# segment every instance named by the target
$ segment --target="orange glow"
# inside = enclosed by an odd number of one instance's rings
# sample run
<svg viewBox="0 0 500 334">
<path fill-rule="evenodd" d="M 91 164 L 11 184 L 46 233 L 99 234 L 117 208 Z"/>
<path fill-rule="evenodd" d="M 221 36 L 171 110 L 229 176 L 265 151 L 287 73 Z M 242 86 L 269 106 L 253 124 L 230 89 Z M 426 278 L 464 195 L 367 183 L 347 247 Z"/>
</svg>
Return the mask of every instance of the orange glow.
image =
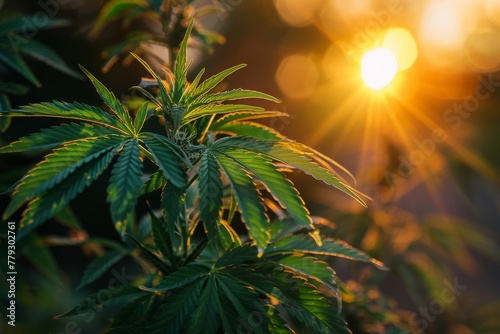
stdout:
<svg viewBox="0 0 500 334">
<path fill-rule="evenodd" d="M 488 16 L 492 22 L 498 26 L 500 26 L 500 1 L 496 0 L 487 0 L 486 5 L 486 11 Z"/>
<path fill-rule="evenodd" d="M 427 5 L 421 21 L 421 36 L 423 41 L 435 47 L 448 47 L 455 46 L 461 42 L 464 34 L 462 28 L 461 15 L 459 8 L 454 0 L 441 0 L 431 2 Z"/>
<path fill-rule="evenodd" d="M 393 53 L 389 49 L 383 48 L 379 48 L 370 51 L 364 55 L 361 64 L 361 73 L 364 83 L 369 87 L 375 90 L 379 90 L 389 85 L 394 78 L 398 70 L 398 63 Z"/>
<path fill-rule="evenodd" d="M 397 61 L 398 65 L 398 70 L 403 71 L 409 69 L 413 65 L 416 60 L 418 56 L 418 51 L 416 42 L 411 33 L 407 30 L 403 28 L 394 28 L 389 30 L 386 34 L 383 42 L 382 47 L 390 50 L 394 55 Z"/>
<path fill-rule="evenodd" d="M 281 90 L 287 97 L 295 99 L 303 99 L 311 96 L 315 89 L 319 78 L 318 71 L 315 64 L 311 58 L 303 55 L 296 54 L 285 57 L 280 64 L 275 77 L 279 87 Z"/>
<path fill-rule="evenodd" d="M 279 15 L 283 21 L 290 25 L 295 26 L 305 26 L 311 23 L 311 21 L 320 2 L 319 0 L 310 0 L 306 1 L 300 0 L 274 0 L 274 5 L 277 10 Z"/>
<path fill-rule="evenodd" d="M 446 147 L 473 169 L 493 180 L 499 179 L 483 158 L 461 142 L 473 125 L 464 118 L 459 129 L 455 129 L 446 112 L 460 100 L 466 99 L 474 93 L 478 83 L 473 80 L 479 72 L 488 73 L 500 69 L 500 0 L 427 0 L 403 4 L 401 12 L 393 13 L 385 20 L 377 21 L 376 13 L 389 10 L 378 2 L 365 0 L 355 1 L 351 7 L 339 0 L 327 0 L 319 7 L 315 1 L 312 21 L 318 30 L 331 40 L 331 45 L 321 51 L 321 68 L 327 83 L 319 82 L 320 76 L 312 57 L 300 56 L 285 57 L 275 77 L 280 88 L 288 98 L 314 98 L 313 104 L 324 106 L 316 111 L 322 120 L 307 138 L 309 146 L 331 140 L 330 154 L 334 155 L 347 151 L 359 154 L 359 166 L 356 177 L 360 180 L 369 167 L 382 163 L 380 156 L 386 142 L 392 142 L 400 155 L 406 159 L 415 158 L 420 149 L 417 143 L 427 142 L 436 129 L 443 129 L 447 137 L 435 150 L 413 166 L 411 175 L 403 176 L 394 199 L 400 198 L 423 183 L 433 195 L 430 179 L 446 170 L 446 158 L 439 147 Z M 370 88 L 377 91 L 383 89 L 383 94 L 371 92 L 361 84 L 361 80 Z M 359 74 L 361 60 L 361 78 Z"/>
</svg>

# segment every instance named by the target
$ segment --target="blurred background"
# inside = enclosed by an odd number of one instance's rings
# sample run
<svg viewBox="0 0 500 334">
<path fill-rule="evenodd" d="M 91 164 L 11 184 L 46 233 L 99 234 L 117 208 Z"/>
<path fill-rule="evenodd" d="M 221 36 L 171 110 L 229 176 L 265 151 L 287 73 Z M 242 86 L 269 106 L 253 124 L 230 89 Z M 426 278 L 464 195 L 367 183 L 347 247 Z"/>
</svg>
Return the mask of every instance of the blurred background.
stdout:
<svg viewBox="0 0 500 334">
<path fill-rule="evenodd" d="M 282 99 L 281 105 L 261 104 L 268 108 L 288 112 L 287 119 L 271 119 L 266 124 L 336 160 L 354 174 L 356 188 L 372 198 L 367 209 L 318 182 L 296 175 L 293 179 L 313 214 L 330 220 L 336 225 L 331 236 L 348 241 L 385 263 L 392 270 L 384 272 L 340 262 L 334 266 L 343 280 L 374 289 L 368 299 L 378 299 L 378 289 L 390 298 L 391 304 L 417 333 L 500 333 L 500 271 L 499 267 L 500 187 L 500 0 L 244 0 L 220 0 L 221 11 L 202 17 L 203 25 L 224 35 L 226 42 L 209 50 L 196 42 L 190 47 L 191 75 L 205 66 L 207 76 L 242 62 L 249 65 L 226 81 L 228 88 L 241 87 L 263 91 Z M 98 38 L 88 35 L 104 0 L 15 1 L 5 1 L 2 9 L 34 13 L 50 13 L 71 20 L 71 25 L 58 29 L 36 31 L 36 39 L 55 49 L 72 69 L 81 63 L 119 97 L 130 98 L 129 87 L 137 85 L 146 74 L 139 64 L 118 61 L 103 74 L 103 49 L 123 40 L 126 30 L 117 22 L 104 29 Z M 20 332 L 66 333 L 68 320 L 56 321 L 50 318 L 72 307 L 88 293 L 107 283 L 112 275 L 84 291 L 74 292 L 85 265 L 91 259 L 79 247 L 61 246 L 52 249 L 64 285 L 54 284 L 26 262 L 26 277 L 19 277 L 24 307 L 19 314 Z M 89 82 L 71 78 L 39 62 L 27 61 L 44 86 L 31 88 L 26 95 L 10 97 L 12 106 L 55 99 L 100 104 L 99 99 Z M 89 235 L 117 237 L 111 224 L 105 198 L 106 183 L 102 181 L 84 192 L 71 206 Z M 39 156 L 0 156 L 1 192 L 10 187 Z M 17 119 L 0 138 L 2 145 L 52 123 L 41 119 Z M 84 333 L 97 332 L 106 317 L 88 322 L 81 319 L 74 320 Z M 68 234 L 62 227 L 47 224 L 38 230 L 45 235 Z M 2 72 L 2 80 L 23 81 L 14 74 Z M 131 274 L 139 269 L 120 262 L 115 267 L 118 272 L 124 265 Z M 380 328 L 360 328 L 358 333 L 380 333 Z M 452 291 L 453 301 L 443 297 L 443 291 Z M 144 29 L 159 29 L 150 23 L 142 22 Z M 214 1 L 194 1 L 195 8 Z M 2 209 L 8 202 L 8 196 L 1 196 Z"/>
</svg>

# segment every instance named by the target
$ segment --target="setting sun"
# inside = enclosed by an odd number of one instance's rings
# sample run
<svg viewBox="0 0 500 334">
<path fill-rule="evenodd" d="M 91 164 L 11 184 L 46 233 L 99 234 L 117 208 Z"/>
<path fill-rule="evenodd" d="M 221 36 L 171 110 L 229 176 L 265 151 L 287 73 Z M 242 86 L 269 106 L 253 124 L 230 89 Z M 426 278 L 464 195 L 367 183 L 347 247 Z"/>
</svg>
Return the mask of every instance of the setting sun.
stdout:
<svg viewBox="0 0 500 334">
<path fill-rule="evenodd" d="M 377 90 L 384 88 L 394 79 L 398 69 L 398 64 L 395 56 L 389 49 L 383 48 L 377 48 L 379 49 L 374 49 L 368 52 L 363 56 L 361 64 L 361 75 L 364 82 L 370 88 Z"/>
</svg>

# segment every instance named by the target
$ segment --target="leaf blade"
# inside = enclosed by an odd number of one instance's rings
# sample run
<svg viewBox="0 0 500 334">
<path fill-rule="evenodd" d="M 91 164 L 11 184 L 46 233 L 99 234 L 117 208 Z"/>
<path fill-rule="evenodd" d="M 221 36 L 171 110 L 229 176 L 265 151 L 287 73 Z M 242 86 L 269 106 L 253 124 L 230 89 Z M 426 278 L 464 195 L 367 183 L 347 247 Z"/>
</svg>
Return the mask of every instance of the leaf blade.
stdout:
<svg viewBox="0 0 500 334">
<path fill-rule="evenodd" d="M 198 86 L 192 93 L 189 97 L 190 100 L 193 100 L 207 93 L 217 86 L 221 82 L 228 76 L 240 69 L 246 66 L 246 64 L 239 64 L 214 75 L 207 79 Z"/>
<path fill-rule="evenodd" d="M 120 250 L 111 250 L 113 251 L 108 251 L 104 254 L 92 260 L 87 267 L 84 272 L 79 284 L 75 290 L 78 290 L 85 286 L 94 282 L 102 276 L 105 272 L 126 255 L 126 253 Z"/>
<path fill-rule="evenodd" d="M 71 119 L 87 122 L 94 123 L 128 133 L 128 129 L 114 117 L 106 113 L 99 108 L 80 103 L 71 103 L 55 101 L 51 102 L 44 102 L 22 106 L 16 110 L 0 111 L 1 115 L 20 117 L 49 117 Z"/>
<path fill-rule="evenodd" d="M 115 136 L 111 136 L 106 138 L 98 138 L 81 140 L 70 143 L 60 148 L 45 156 L 45 159 L 39 163 L 27 173 L 18 183 L 12 194 L 12 198 L 11 202 L 5 211 L 4 217 L 9 217 L 25 202 L 42 193 L 52 188 L 63 181 L 83 165 L 96 158 L 122 142 L 123 138 Z"/>
<path fill-rule="evenodd" d="M 312 222 L 307 209 L 299 193 L 293 185 L 282 173 L 277 170 L 276 166 L 271 163 L 270 159 L 263 156 L 257 155 L 252 156 L 241 150 L 228 150 L 224 153 L 233 159 L 259 178 L 273 196 L 288 213 L 299 225 L 312 228 Z"/>
<path fill-rule="evenodd" d="M 186 175 L 178 161 L 178 152 L 176 152 L 176 147 L 174 143 L 171 143 L 166 140 L 161 140 L 156 137 L 151 137 L 147 138 L 143 138 L 142 140 L 154 158 L 154 162 L 158 165 L 163 172 L 166 178 L 172 182 L 176 187 L 183 188 L 186 184 Z"/>
<path fill-rule="evenodd" d="M 216 127 L 215 132 L 234 135 L 239 136 L 246 136 L 253 137 L 258 139 L 267 140 L 281 140 L 286 138 L 277 131 L 271 128 L 261 124 L 253 122 L 233 122 L 227 124 L 221 125 Z"/>
<path fill-rule="evenodd" d="M 105 103 L 122 122 L 130 133 L 134 132 L 133 122 L 128 112 L 111 91 L 110 91 L 96 78 L 87 70 L 83 66 L 79 65 L 81 69 L 84 73 L 91 81 L 101 98 Z"/>
<path fill-rule="evenodd" d="M 265 247 L 270 237 L 267 232 L 268 218 L 265 214 L 260 195 L 247 172 L 243 170 L 230 159 L 225 156 L 220 154 L 216 154 L 217 161 L 230 183 L 236 198 L 238 201 L 240 211 L 248 229 L 250 235 L 255 241 L 259 247 Z"/>
<path fill-rule="evenodd" d="M 185 89 L 187 80 L 187 46 L 190 35 L 193 28 L 194 23 L 194 19 L 191 19 L 187 28 L 183 39 L 180 45 L 178 54 L 176 60 L 174 72 L 175 76 L 174 88 L 173 89 L 173 102 L 180 104 L 180 101 Z"/>
<path fill-rule="evenodd" d="M 265 110 L 261 107 L 247 105 L 233 104 L 221 104 L 219 105 L 205 105 L 189 110 L 183 114 L 181 125 L 187 124 L 197 119 L 202 117 L 215 115 L 222 114 L 244 111 L 260 111 Z"/>
<path fill-rule="evenodd" d="M 119 134 L 119 133 L 109 128 L 88 124 L 68 123 L 70 124 L 62 124 L 59 126 L 53 126 L 49 128 L 42 129 L 40 132 L 31 134 L 21 138 L 14 142 L 4 147 L 0 148 L 0 153 L 12 153 L 24 151 L 47 149 L 56 147 L 65 143 L 81 139 L 98 137 L 106 135 Z"/>
<path fill-rule="evenodd" d="M 209 275 L 211 269 L 208 265 L 198 262 L 193 262 L 166 276 L 160 283 L 153 287 L 140 287 L 146 291 L 159 292 L 164 292 L 183 287 L 193 282 Z"/>
<path fill-rule="evenodd" d="M 102 155 L 83 165 L 79 168 L 78 173 L 73 173 L 39 197 L 30 202 L 23 215 L 17 237 L 21 238 L 36 227 L 59 212 L 73 199 L 81 192 L 98 178 L 111 162 L 112 158 L 120 148 L 120 143 L 115 146 L 107 149 Z"/>
<path fill-rule="evenodd" d="M 139 144 L 137 138 L 125 143 L 116 163 L 113 167 L 109 185 L 107 190 L 108 192 L 107 201 L 109 202 L 113 221 L 117 230 L 120 235 L 124 235 L 128 222 L 127 217 L 134 209 L 143 183 L 141 179 L 142 173 L 142 161 L 140 157 Z"/>
<path fill-rule="evenodd" d="M 210 240 L 214 238 L 217 233 L 219 216 L 222 206 L 222 182 L 219 167 L 215 158 L 209 150 L 206 150 L 202 155 L 200 162 L 199 184 L 200 200 L 200 213 L 207 233 Z"/>
</svg>

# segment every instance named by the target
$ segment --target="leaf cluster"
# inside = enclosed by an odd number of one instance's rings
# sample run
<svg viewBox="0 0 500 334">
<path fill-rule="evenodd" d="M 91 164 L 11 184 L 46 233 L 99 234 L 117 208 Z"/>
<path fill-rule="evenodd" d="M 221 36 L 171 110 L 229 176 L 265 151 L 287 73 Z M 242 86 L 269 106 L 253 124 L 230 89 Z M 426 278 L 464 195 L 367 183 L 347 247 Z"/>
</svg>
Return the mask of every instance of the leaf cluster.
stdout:
<svg viewBox="0 0 500 334">
<path fill-rule="evenodd" d="M 141 55 L 146 54 L 163 65 L 166 60 L 162 53 L 158 51 L 158 47 L 169 50 L 170 57 L 169 62 L 173 65 L 177 49 L 184 38 L 189 22 L 196 18 L 191 34 L 202 42 L 204 46 L 211 50 L 213 44 L 223 44 L 226 38 L 218 33 L 205 28 L 198 20 L 207 15 L 213 14 L 222 15 L 225 11 L 224 7 L 216 0 L 209 4 L 197 4 L 195 0 L 175 0 L 171 1 L 155 0 L 112 0 L 107 2 L 101 10 L 90 32 L 91 37 L 96 38 L 108 27 L 117 21 L 121 22 L 121 29 L 126 31 L 122 42 L 111 46 L 102 53 L 105 59 L 103 71 L 108 71 L 122 56 L 124 64 L 128 64 L 135 59 L 131 56 L 131 52 Z M 140 22 L 147 23 L 145 27 Z"/>
<path fill-rule="evenodd" d="M 227 77 L 244 66 L 238 65 L 202 80 L 203 70 L 189 83 L 187 79 L 188 64 L 186 53 L 188 40 L 194 25 L 191 21 L 180 46 L 171 81 L 165 81 L 139 56 L 132 54 L 148 71 L 156 83 L 156 92 L 137 87 L 146 100 L 134 115 L 95 77 L 82 66 L 83 71 L 93 84 L 107 108 L 57 101 L 38 103 L 0 112 L 1 117 L 54 117 L 73 121 L 32 133 L 0 149 L 1 154 L 39 150 L 51 151 L 13 187 L 11 201 L 3 216 L 7 218 L 26 205 L 17 237 L 26 238 L 38 226 L 66 209 L 69 203 L 101 176 L 106 169 L 112 169 L 106 194 L 116 232 L 122 237 L 122 244 L 106 242 L 113 249 L 91 261 L 78 287 L 93 283 L 124 256 L 133 256 L 145 270 L 145 275 L 98 307 L 126 301 L 110 325 L 110 333 L 151 333 L 162 332 L 217 333 L 220 329 L 230 333 L 239 329 L 267 333 L 298 333 L 307 330 L 314 333 L 350 333 L 341 313 L 341 300 L 336 275 L 326 259 L 333 257 L 365 262 L 384 268 L 383 264 L 340 240 L 320 236 L 299 193 L 285 171 L 298 170 L 343 192 L 364 205 L 363 197 L 336 174 L 337 163 L 313 149 L 289 139 L 254 120 L 269 117 L 281 117 L 285 114 L 245 104 L 229 103 L 236 100 L 257 99 L 279 102 L 276 98 L 260 92 L 241 89 L 218 92 L 215 87 Z M 138 198 L 161 194 L 161 218 L 156 217 L 152 209 L 149 218 L 136 225 L 134 211 Z M 248 236 L 240 236 L 233 227 L 237 211 L 248 231 Z M 164 125 L 164 133 L 147 132 L 147 122 L 157 119 Z M 63 316 L 79 315 L 88 303 L 88 299 Z M 268 208 L 281 208 L 280 218 L 274 220 Z M 145 177 L 145 165 L 155 166 L 149 177 Z"/>
</svg>

